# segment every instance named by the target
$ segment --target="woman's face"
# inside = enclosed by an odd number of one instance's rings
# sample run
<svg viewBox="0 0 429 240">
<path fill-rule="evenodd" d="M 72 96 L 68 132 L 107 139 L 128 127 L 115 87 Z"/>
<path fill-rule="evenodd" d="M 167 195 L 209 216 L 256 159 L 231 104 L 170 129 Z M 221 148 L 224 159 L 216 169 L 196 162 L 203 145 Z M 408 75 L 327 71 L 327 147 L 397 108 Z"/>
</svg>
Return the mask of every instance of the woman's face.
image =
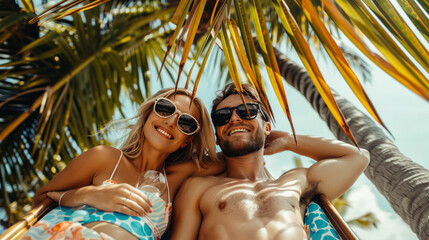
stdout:
<svg viewBox="0 0 429 240">
<path fill-rule="evenodd" d="M 200 122 L 200 113 L 196 105 L 193 102 L 190 106 L 191 101 L 190 97 L 183 95 L 173 95 L 168 98 L 175 104 L 177 109 L 176 113 L 171 116 L 167 118 L 162 118 L 160 117 L 152 111 L 147 120 L 143 128 L 143 131 L 145 136 L 145 140 L 151 147 L 156 149 L 159 151 L 167 153 L 172 153 L 176 151 L 180 148 L 186 147 L 186 145 L 192 141 L 192 136 L 187 135 L 183 133 L 178 129 L 177 122 L 180 113 L 187 113 L 191 115 Z"/>
</svg>

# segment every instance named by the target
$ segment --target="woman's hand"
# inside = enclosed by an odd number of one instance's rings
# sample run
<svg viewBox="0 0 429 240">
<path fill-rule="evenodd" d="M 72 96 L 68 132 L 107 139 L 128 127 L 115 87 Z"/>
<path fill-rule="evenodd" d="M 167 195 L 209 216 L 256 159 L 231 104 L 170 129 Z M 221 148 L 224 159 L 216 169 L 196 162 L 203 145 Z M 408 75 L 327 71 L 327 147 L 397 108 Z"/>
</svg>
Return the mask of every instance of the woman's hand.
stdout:
<svg viewBox="0 0 429 240">
<path fill-rule="evenodd" d="M 103 211 L 113 211 L 132 216 L 144 216 L 152 212 L 152 205 L 149 199 L 143 192 L 128 184 L 124 183 L 120 184 L 116 184 L 96 186 L 89 186 L 78 189 L 68 191 L 61 200 L 61 205 L 66 206 L 77 206 L 86 204 Z M 59 201 L 59 199 L 64 192 L 48 192 L 48 197 L 52 198 L 55 201 Z"/>
<path fill-rule="evenodd" d="M 294 145 L 294 140 L 292 135 L 286 132 L 278 131 L 272 131 L 267 137 L 265 143 L 264 155 L 270 155 L 281 152 L 286 151 L 288 148 L 288 144 L 291 144 L 291 140 Z"/>
</svg>

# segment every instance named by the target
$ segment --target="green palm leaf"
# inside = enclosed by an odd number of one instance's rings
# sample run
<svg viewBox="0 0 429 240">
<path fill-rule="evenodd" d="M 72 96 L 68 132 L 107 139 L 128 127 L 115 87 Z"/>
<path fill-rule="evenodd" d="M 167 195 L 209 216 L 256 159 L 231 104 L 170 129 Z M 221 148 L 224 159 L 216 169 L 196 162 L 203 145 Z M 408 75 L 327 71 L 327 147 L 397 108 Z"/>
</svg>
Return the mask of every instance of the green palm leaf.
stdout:
<svg viewBox="0 0 429 240">
<path fill-rule="evenodd" d="M 398 2 L 401 6 L 402 8 L 419 31 L 426 39 L 429 43 L 429 20 L 428 18 L 420 8 L 414 1 L 403 0 L 399 0 Z M 426 12 L 428 11 L 426 8 Z"/>
<path fill-rule="evenodd" d="M 367 95 L 364 91 L 339 48 L 331 38 L 323 22 L 324 10 L 327 5 L 326 12 L 351 40 L 374 62 L 408 88 L 429 101 L 429 82 L 424 75 L 393 40 L 376 20 L 377 17 L 422 67 L 428 70 L 427 59 L 428 51 L 413 33 L 399 14 L 393 9 L 388 1 L 365 1 L 356 0 L 350 1 L 338 0 L 336 7 L 331 0 L 326 0 L 316 3 L 304 0 L 296 1 L 285 0 L 271 1 L 250 1 L 235 0 L 231 7 L 231 0 L 214 1 L 214 8 L 206 10 L 213 20 L 218 4 L 227 4 L 228 12 L 226 21 L 233 19 L 237 20 L 248 61 L 253 69 L 255 78 L 259 78 L 259 69 L 255 63 L 255 51 L 249 43 L 251 31 L 249 31 L 250 25 L 244 20 L 249 14 L 252 18 L 253 28 L 261 47 L 261 51 L 271 83 L 276 94 L 293 128 L 292 121 L 283 87 L 271 47 L 271 39 L 278 39 L 283 36 L 283 32 L 278 30 L 281 22 L 293 46 L 300 56 L 309 73 L 335 117 L 349 137 L 353 138 L 337 106 L 314 61 L 309 61 L 311 54 L 305 45 L 306 39 L 300 36 L 305 35 L 312 38 L 316 45 L 322 44 L 328 51 L 332 59 L 356 95 L 368 111 L 379 123 L 383 124 Z M 196 29 L 208 30 L 207 24 L 199 24 L 205 5 L 205 0 L 194 1 L 184 0 L 179 2 L 172 21 L 177 27 L 169 42 L 161 69 L 177 36 L 182 28 L 182 33 L 176 46 L 176 50 L 183 46 L 184 50 L 179 67 L 179 73 L 175 84 L 177 84 L 194 40 Z M 420 6 L 411 1 L 403 0 L 401 4 L 418 28 L 425 36 L 427 28 L 427 4 L 419 0 Z M 379 50 L 385 58 L 371 52 L 355 32 L 363 32 L 367 37 Z M 59 13 L 64 12 L 70 5 L 56 7 L 53 11 Z M 258 84 L 260 94 L 264 100 L 264 88 Z M 271 29 L 276 31 L 270 37 L 266 21 Z M 334 27 L 329 20 L 325 23 L 330 28 Z M 76 4 L 78 1 L 67 1 L 66 4 Z M 233 68 L 229 68 L 232 75 L 236 75 Z M 182 40 L 187 32 L 187 38 L 183 44 Z M 371 9 L 375 15 L 374 17 L 367 8 Z M 315 32 L 319 38 L 313 38 Z M 93 2 L 89 7 L 100 2 Z M 241 50 L 235 48 L 235 53 Z"/>
<path fill-rule="evenodd" d="M 124 91 L 133 102 L 141 102 L 150 92 L 149 75 L 152 67 L 170 77 L 167 81 L 179 80 L 174 68 L 182 70 L 189 59 L 209 54 L 211 50 L 217 52 L 216 64 L 205 64 L 211 60 L 204 56 L 194 83 L 197 88 L 204 66 L 212 65 L 226 67 L 225 60 L 230 72 L 222 72 L 222 76 L 230 75 L 239 87 L 241 81 L 237 76 L 239 66 L 234 67 L 233 60 L 234 54 L 238 54 L 239 61 L 247 73 L 249 80 L 259 91 L 262 99 L 267 99 L 256 51 L 259 49 L 272 86 L 292 126 L 287 100 L 271 45 L 285 38 L 301 57 L 313 81 L 344 131 L 353 138 L 312 56 L 310 48 L 323 46 L 370 113 L 376 119 L 381 122 L 355 75 L 338 47 L 329 35 L 340 37 L 343 33 L 372 61 L 406 87 L 424 99 L 429 100 L 429 82 L 423 69 L 428 72 L 428 49 L 422 39 L 429 40 L 429 6 L 425 0 L 398 0 L 400 5 L 422 36 L 414 33 L 404 24 L 406 20 L 390 7 L 388 1 L 345 0 L 299 1 L 286 0 L 270 1 L 221 0 L 213 1 L 153 1 L 125 0 L 95 1 L 86 6 L 79 5 L 80 0 L 63 0 L 34 21 L 43 21 L 83 10 L 86 11 L 58 20 L 51 20 L 40 27 L 26 23 L 35 16 L 32 0 L 21 0 L 22 9 L 12 0 L 0 2 L 0 94 L 0 111 L 2 118 L 0 125 L 2 188 L 2 202 L 5 207 L 17 200 L 12 192 L 26 200 L 26 193 L 51 177 L 78 152 L 105 141 L 102 136 L 91 136 L 117 111 L 121 112 L 121 97 Z M 223 23 L 222 46 L 228 57 L 212 47 L 217 39 L 209 37 L 212 30 L 215 34 L 222 24 L 216 25 L 216 18 Z M 29 167 L 37 164 L 39 168 L 23 174 L 14 168 L 6 167 L 14 164 Z M 174 52 L 183 51 L 179 64 L 169 53 L 176 41 Z M 207 36 L 207 41 L 201 45 L 196 44 L 200 36 Z M 41 178 L 34 183 L 31 179 L 41 173 Z M 257 43 L 253 40 L 253 31 L 256 35 Z M 12 146 L 12 151 L 7 150 L 5 146 Z M 226 15 L 222 15 L 225 7 L 228 11 Z M 268 100 L 263 101 L 269 109 Z M 379 54 L 371 48 L 378 48 Z M 193 80 L 191 73 L 188 82 Z"/>
<path fill-rule="evenodd" d="M 140 103 L 150 93 L 149 78 L 142 77 L 145 82 L 139 82 L 140 76 L 149 71 L 149 62 L 153 62 L 153 57 L 159 59 L 160 53 L 164 52 L 164 36 L 169 33 L 168 27 L 164 29 L 175 9 L 163 6 L 158 8 L 149 8 L 117 4 L 116 6 L 95 8 L 73 16 L 72 21 L 54 21 L 45 26 L 40 26 L 43 32 L 41 38 L 28 39 L 18 46 L 8 45 L 0 45 L 0 51 L 7 52 L 0 66 L 0 92 L 4 93 L 1 98 L 0 109 L 3 121 L 0 122 L 1 157 L 0 168 L 8 178 L 2 179 L 2 193 L 0 200 L 7 211 L 10 221 L 14 221 L 22 212 L 22 206 L 29 203 L 28 191 L 32 192 L 54 176 L 67 163 L 79 153 L 95 145 L 107 143 L 103 135 L 92 135 L 112 119 L 117 108 L 121 114 L 121 89 L 125 89 L 133 102 Z M 0 20 L 0 24 L 6 28 L 15 29 L 19 26 L 40 28 L 26 23 L 33 15 L 23 12 L 11 12 L 13 16 L 23 15 L 23 17 L 15 17 L 13 22 L 5 17 Z M 23 31 L 8 32 L 13 34 L 0 35 L 8 42 L 14 42 Z M 121 13 L 120 9 L 132 10 L 143 9 L 132 14 Z M 10 206 L 17 203 L 21 210 L 13 210 Z M 32 169 L 27 174 L 23 174 L 20 169 Z M 99 17 L 109 15 L 109 21 Z M 35 184 L 34 179 L 40 179 Z M 17 166 L 12 168 L 5 166 Z"/>
</svg>

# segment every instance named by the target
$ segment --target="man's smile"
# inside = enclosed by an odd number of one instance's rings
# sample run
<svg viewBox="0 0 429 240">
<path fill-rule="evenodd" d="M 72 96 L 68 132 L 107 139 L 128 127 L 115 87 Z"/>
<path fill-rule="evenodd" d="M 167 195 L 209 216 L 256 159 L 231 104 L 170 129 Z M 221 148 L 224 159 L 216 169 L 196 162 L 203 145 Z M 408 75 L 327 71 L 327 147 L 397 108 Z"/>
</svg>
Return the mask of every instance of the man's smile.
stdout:
<svg viewBox="0 0 429 240">
<path fill-rule="evenodd" d="M 242 122 L 241 123 L 235 124 L 230 125 L 225 131 L 224 131 L 227 136 L 229 136 L 237 134 L 242 134 L 247 133 L 252 131 L 252 127 Z"/>
<path fill-rule="evenodd" d="M 231 130 L 228 134 L 229 136 L 235 134 L 239 133 L 243 133 L 250 132 L 250 130 L 243 128 L 238 128 Z"/>
</svg>

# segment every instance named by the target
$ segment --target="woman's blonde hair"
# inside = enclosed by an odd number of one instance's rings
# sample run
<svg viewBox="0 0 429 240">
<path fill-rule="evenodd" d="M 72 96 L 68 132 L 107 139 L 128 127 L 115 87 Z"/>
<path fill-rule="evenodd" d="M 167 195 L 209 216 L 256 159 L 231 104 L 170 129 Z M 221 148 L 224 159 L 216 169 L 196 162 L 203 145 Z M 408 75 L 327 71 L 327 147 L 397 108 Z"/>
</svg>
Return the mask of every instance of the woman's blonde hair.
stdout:
<svg viewBox="0 0 429 240">
<path fill-rule="evenodd" d="M 200 126 L 199 131 L 193 135 L 193 140 L 184 148 L 180 148 L 165 160 L 166 164 L 170 164 L 184 162 L 192 159 L 199 167 L 202 163 L 207 164 L 216 162 L 215 151 L 215 142 L 214 133 L 211 124 L 211 120 L 207 111 L 203 103 L 200 99 L 195 97 L 193 101 L 200 113 L 200 119 L 198 119 Z M 128 136 L 120 149 L 121 149 L 126 157 L 131 160 L 138 158 L 142 153 L 142 149 L 145 138 L 143 128 L 149 116 L 153 110 L 153 106 L 157 98 L 168 98 L 174 94 L 183 95 L 190 97 L 192 96 L 191 92 L 185 89 L 177 89 L 172 88 L 168 89 L 162 89 L 150 97 L 140 105 L 138 115 L 133 118 L 138 120 L 135 124 L 128 124 L 127 128 L 131 130 L 130 131 Z"/>
</svg>

